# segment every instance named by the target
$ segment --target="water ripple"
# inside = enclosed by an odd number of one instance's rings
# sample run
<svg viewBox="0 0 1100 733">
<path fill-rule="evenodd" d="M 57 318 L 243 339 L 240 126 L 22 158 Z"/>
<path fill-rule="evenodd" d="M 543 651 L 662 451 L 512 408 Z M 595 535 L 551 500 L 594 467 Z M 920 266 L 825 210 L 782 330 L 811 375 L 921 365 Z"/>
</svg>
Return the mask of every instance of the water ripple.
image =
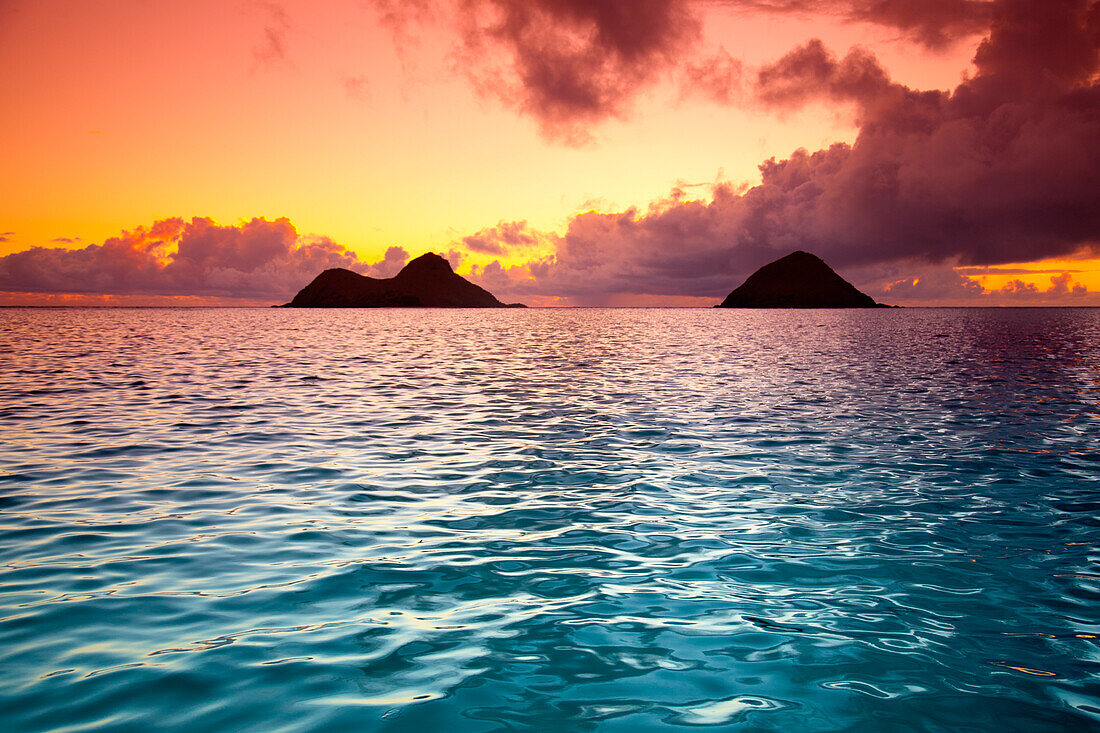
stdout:
<svg viewBox="0 0 1100 733">
<path fill-rule="evenodd" d="M 1100 729 L 1100 314 L 1088 309 L 729 312 L 706 310 L 353 311 L 8 309 L 0 313 L 0 614 L 0 727 L 12 731 L 173 729 L 246 730 L 657 730 L 681 727 L 823 731 L 1054 731 Z"/>
</svg>

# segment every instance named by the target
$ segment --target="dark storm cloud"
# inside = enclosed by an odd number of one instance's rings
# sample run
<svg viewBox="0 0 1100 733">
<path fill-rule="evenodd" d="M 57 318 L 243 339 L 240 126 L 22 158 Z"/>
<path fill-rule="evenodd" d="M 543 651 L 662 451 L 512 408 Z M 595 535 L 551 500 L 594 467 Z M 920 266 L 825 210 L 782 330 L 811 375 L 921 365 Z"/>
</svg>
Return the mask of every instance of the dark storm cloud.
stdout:
<svg viewBox="0 0 1100 733">
<path fill-rule="evenodd" d="M 392 276 L 409 257 L 402 248 L 391 247 L 382 261 L 371 266 L 328 238 L 302 238 L 286 218 L 269 221 L 258 217 L 236 226 L 221 226 L 206 218 L 170 218 L 79 249 L 38 247 L 0 257 L 0 292 L 190 295 L 282 299 L 290 296 L 326 268 L 344 267 L 376 276 Z"/>
<path fill-rule="evenodd" d="M 976 75 L 950 92 L 914 90 L 892 82 L 872 56 L 859 50 L 839 60 L 818 42 L 809 42 L 761 71 L 756 87 L 764 103 L 789 107 L 820 97 L 856 104 L 860 130 L 854 145 L 840 144 L 812 153 L 800 149 L 784 160 L 771 159 L 760 165 L 762 183 L 744 192 L 718 185 L 710 202 L 685 202 L 673 197 L 642 212 L 632 210 L 619 214 L 584 213 L 573 218 L 552 259 L 498 272 L 507 275 L 517 297 L 527 294 L 565 295 L 581 301 L 605 293 L 722 296 L 757 266 L 798 248 L 813 251 L 841 270 L 898 262 L 985 266 L 1065 256 L 1096 249 L 1100 239 L 1100 87 L 1097 83 L 1098 6 L 1081 0 L 1001 1 L 989 33 L 975 54 Z"/>
<path fill-rule="evenodd" d="M 867 105 L 894 88 L 888 76 L 875 57 L 864 49 L 854 48 L 841 60 L 828 51 L 820 40 L 814 39 L 804 46 L 793 50 L 776 62 L 760 69 L 757 76 L 756 93 L 759 100 L 766 105 L 778 107 L 797 107 L 814 98 L 825 98 L 837 101 L 852 101 Z"/>
<path fill-rule="evenodd" d="M 984 31 L 990 22 L 994 3 L 984 0 L 865 0 L 851 3 L 847 14 L 851 19 L 895 27 L 921 43 L 931 48 L 942 48 L 963 37 Z"/>
<path fill-rule="evenodd" d="M 811 14 L 830 13 L 854 22 L 864 22 L 895 28 L 914 41 L 933 49 L 941 49 L 960 39 L 986 31 L 992 18 L 996 3 L 992 0 L 710 0 L 716 4 L 782 14 Z"/>
<path fill-rule="evenodd" d="M 699 23 L 689 4 L 678 0 L 468 0 L 462 4 L 461 27 L 465 56 L 483 88 L 491 88 L 506 101 L 538 120 L 547 136 L 571 140 L 585 135 L 589 124 L 626 113 L 634 94 L 669 68 L 699 34 Z M 473 62 L 488 58 L 494 49 L 504 49 L 508 59 L 503 69 Z"/>
<path fill-rule="evenodd" d="M 832 15 L 849 21 L 884 25 L 929 48 L 943 48 L 960 39 L 988 30 L 997 3 L 987 0 L 409 0 L 373 0 L 382 20 L 393 32 L 399 49 L 414 41 L 416 24 L 450 23 L 456 32 L 458 69 L 469 77 L 479 93 L 498 98 L 538 122 L 544 136 L 565 143 L 589 141 L 591 129 L 607 119 L 628 116 L 636 96 L 663 77 L 678 82 L 684 96 L 701 96 L 727 105 L 739 99 L 741 62 L 722 50 L 700 44 L 702 16 L 707 7 L 779 14 Z M 857 56 L 844 60 L 853 64 L 866 60 Z"/>
<path fill-rule="evenodd" d="M 701 36 L 697 4 L 686 0 L 446 0 L 400 3 L 393 0 L 375 0 L 384 22 L 394 29 L 397 43 L 407 43 L 409 23 L 438 22 L 445 15 L 457 28 L 459 66 L 481 93 L 496 97 L 537 121 L 546 137 L 569 143 L 587 141 L 590 127 L 606 119 L 627 115 L 636 94 L 693 54 L 692 44 Z"/>
<path fill-rule="evenodd" d="M 968 276 L 996 274 L 1026 274 L 1030 275 L 1037 274 L 1064 274 L 1068 273 L 1075 274 L 1082 272 L 1082 270 L 1074 269 L 1067 270 L 1059 269 L 1041 269 L 1023 268 L 993 267 L 963 267 L 957 269 L 960 273 Z"/>
</svg>

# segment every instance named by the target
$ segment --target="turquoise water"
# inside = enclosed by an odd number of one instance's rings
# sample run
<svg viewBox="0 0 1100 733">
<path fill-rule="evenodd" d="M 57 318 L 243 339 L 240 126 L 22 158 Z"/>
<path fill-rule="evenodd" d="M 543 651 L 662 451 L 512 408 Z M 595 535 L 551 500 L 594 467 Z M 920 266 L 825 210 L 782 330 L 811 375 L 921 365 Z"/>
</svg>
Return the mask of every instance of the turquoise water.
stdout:
<svg viewBox="0 0 1100 733">
<path fill-rule="evenodd" d="M 746 731 L 1079 731 L 1100 726 L 1100 310 L 717 311 L 713 310 L 348 311 L 342 310 L 0 310 L 0 730 L 640 731 L 694 727 Z"/>
</svg>

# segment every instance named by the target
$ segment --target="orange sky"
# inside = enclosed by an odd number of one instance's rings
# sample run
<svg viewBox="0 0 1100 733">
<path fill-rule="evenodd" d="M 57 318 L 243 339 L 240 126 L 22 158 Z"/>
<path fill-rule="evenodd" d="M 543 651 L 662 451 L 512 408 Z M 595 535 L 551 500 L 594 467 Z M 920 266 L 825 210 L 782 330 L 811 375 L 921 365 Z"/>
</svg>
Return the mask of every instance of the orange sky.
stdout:
<svg viewBox="0 0 1100 733">
<path fill-rule="evenodd" d="M 505 221 L 524 221 L 537 230 L 563 233 L 571 215 L 584 210 L 615 211 L 646 206 L 683 183 L 760 182 L 757 164 L 766 159 L 854 140 L 857 131 L 851 107 L 818 103 L 782 114 L 749 102 L 724 104 L 688 95 L 670 79 L 661 80 L 634 99 L 629 116 L 597 126 L 591 143 L 575 147 L 543 137 L 533 119 L 475 91 L 455 66 L 449 27 L 442 22 L 421 27 L 400 45 L 369 4 L 353 0 L 267 2 L 233 1 L 82 3 L 36 0 L 0 4 L 0 157 L 5 168 L 0 187 L 0 256 L 37 246 L 78 248 L 169 217 L 205 216 L 228 225 L 251 217 L 288 217 L 301 233 L 327 236 L 373 262 L 394 244 L 415 253 L 446 250 L 466 235 Z M 737 12 L 716 3 L 703 5 L 704 44 L 723 48 L 752 70 L 814 36 L 842 54 L 856 44 L 872 49 L 894 80 L 920 89 L 951 88 L 968 72 L 979 35 L 934 52 L 904 38 L 896 30 L 824 16 L 765 15 Z M 1100 291 L 1100 261 L 1088 260 L 1018 267 L 1078 271 L 1073 280 Z M 1001 287 L 1010 277 L 986 275 L 987 288 Z M 500 258 L 471 254 L 464 266 Z M 1024 279 L 1047 284 L 1050 275 L 1038 274 Z"/>
</svg>

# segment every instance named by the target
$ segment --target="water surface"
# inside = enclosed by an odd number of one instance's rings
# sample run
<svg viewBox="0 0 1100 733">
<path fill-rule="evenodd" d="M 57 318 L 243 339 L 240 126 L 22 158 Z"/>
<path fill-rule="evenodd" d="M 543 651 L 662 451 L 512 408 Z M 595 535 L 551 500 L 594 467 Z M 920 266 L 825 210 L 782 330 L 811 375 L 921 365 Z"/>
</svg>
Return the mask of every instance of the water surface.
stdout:
<svg viewBox="0 0 1100 733">
<path fill-rule="evenodd" d="M 731 311 L 693 310 L 358 311 L 9 309 L 0 314 L 0 729 L 12 731 L 76 730 L 637 731 L 693 727 L 745 731 L 1056 731 L 1100 729 L 1100 310 Z"/>
</svg>

